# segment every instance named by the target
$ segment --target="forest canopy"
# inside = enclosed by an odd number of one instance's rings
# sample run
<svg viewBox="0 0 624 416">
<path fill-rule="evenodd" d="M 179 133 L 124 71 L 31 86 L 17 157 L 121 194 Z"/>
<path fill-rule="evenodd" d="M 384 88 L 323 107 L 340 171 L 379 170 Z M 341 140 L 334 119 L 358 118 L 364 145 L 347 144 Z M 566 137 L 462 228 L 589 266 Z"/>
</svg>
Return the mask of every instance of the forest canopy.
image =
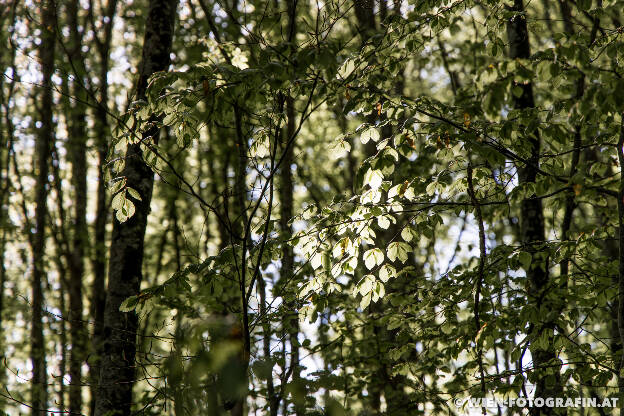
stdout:
<svg viewBox="0 0 624 416">
<path fill-rule="evenodd" d="M 126 416 L 365 415 L 615 415 L 624 404 L 624 129 L 624 2 L 613 0 L 504 1 L 326 0 L 0 0 L 0 414 Z"/>
</svg>

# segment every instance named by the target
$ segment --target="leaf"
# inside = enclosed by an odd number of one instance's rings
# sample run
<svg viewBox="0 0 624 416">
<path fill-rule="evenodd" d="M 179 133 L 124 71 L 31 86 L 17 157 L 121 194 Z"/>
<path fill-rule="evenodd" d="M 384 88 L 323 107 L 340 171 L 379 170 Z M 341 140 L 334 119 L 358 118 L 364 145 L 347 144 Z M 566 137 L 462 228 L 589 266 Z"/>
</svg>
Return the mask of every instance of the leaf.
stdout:
<svg viewBox="0 0 624 416">
<path fill-rule="evenodd" d="M 351 151 L 351 146 L 348 142 L 344 140 L 340 140 L 340 141 L 335 144 L 336 145 L 331 146 L 332 151 L 333 149 L 332 156 L 335 160 L 336 159 L 343 157 L 345 154 Z M 267 156 L 268 154 L 268 146 L 267 148 Z"/>
<path fill-rule="evenodd" d="M 122 208 L 125 198 L 125 192 L 123 191 L 119 191 L 113 198 L 111 203 L 111 207 L 115 210 L 118 210 Z"/>
<path fill-rule="evenodd" d="M 369 168 L 367 172 L 364 177 L 364 185 L 368 185 L 373 189 L 378 189 L 381 185 L 383 181 L 383 175 L 381 171 L 379 170 L 373 170 Z"/>
<path fill-rule="evenodd" d="M 364 204 L 369 203 L 374 204 L 378 203 L 381 199 L 382 193 L 377 189 L 371 189 L 366 191 L 365 191 L 360 198 L 360 202 Z"/>
<path fill-rule="evenodd" d="M 123 200 L 121 200 L 121 206 L 116 209 L 116 217 L 119 222 L 122 223 L 126 221 L 135 214 L 135 207 L 133 203 L 129 200 L 125 198 L 125 192 L 123 192 L 124 196 Z"/>
<path fill-rule="evenodd" d="M 435 193 L 438 186 L 438 182 L 434 181 L 433 181 L 426 186 L 426 191 L 429 196 L 433 196 Z"/>
<path fill-rule="evenodd" d="M 377 218 L 377 222 L 380 228 L 384 229 L 384 230 L 389 228 L 391 222 L 390 221 L 387 216 L 381 216 Z"/>
<path fill-rule="evenodd" d="M 344 237 L 335 245 L 332 251 L 332 255 L 336 258 L 342 258 L 347 251 L 351 246 L 351 242 L 349 238 L 348 237 Z"/>
<path fill-rule="evenodd" d="M 310 259 L 310 263 L 313 269 L 318 269 L 322 264 L 322 255 L 319 253 L 314 253 Z"/>
<path fill-rule="evenodd" d="M 369 292 L 367 295 L 363 296 L 361 301 L 360 302 L 360 307 L 363 309 L 367 308 L 369 305 L 372 299 L 372 293 Z"/>
<path fill-rule="evenodd" d="M 119 308 L 120 313 L 121 312 L 129 312 L 135 310 L 139 302 L 139 298 L 136 296 L 131 296 L 123 301 Z"/>
<path fill-rule="evenodd" d="M 131 196 L 135 199 L 139 201 L 143 201 L 142 200 L 139 193 L 135 189 L 128 187 L 127 190 L 130 195 Z"/>
<path fill-rule="evenodd" d="M 369 140 L 374 140 L 372 141 L 376 142 L 380 139 L 380 135 L 376 128 L 370 128 L 366 130 L 360 135 L 360 141 L 364 144 L 368 143 Z"/>
<path fill-rule="evenodd" d="M 384 254 L 380 249 L 376 248 L 365 252 L 363 257 L 366 266 L 369 270 L 382 263 L 384 259 Z"/>
<path fill-rule="evenodd" d="M 365 296 L 371 292 L 376 282 L 375 277 L 372 275 L 366 275 L 362 280 L 359 285 L 358 287 L 358 291 L 361 295 Z"/>
<path fill-rule="evenodd" d="M 376 282 L 372 291 L 372 302 L 376 302 L 380 299 L 385 295 L 385 286 L 380 282 Z"/>
<path fill-rule="evenodd" d="M 392 261 L 399 259 L 403 264 L 408 258 L 408 253 L 412 250 L 409 244 L 402 242 L 392 242 L 388 247 L 387 252 L 388 258 Z"/>
<path fill-rule="evenodd" d="M 127 199 L 126 199 L 123 207 L 122 208 L 127 216 L 127 218 L 129 218 L 133 216 L 135 212 L 135 207 L 134 203 Z"/>
<path fill-rule="evenodd" d="M 385 283 L 386 282 L 391 278 L 395 277 L 396 275 L 396 269 L 392 266 L 388 264 L 385 264 L 380 268 L 379 273 L 379 277 L 381 281 Z"/>
<path fill-rule="evenodd" d="M 163 118 L 162 123 L 165 125 L 169 126 L 173 124 L 176 118 L 176 113 L 171 113 L 169 114 Z"/>
<path fill-rule="evenodd" d="M 519 260 L 524 269 L 528 271 L 532 262 L 532 256 L 530 253 L 526 252 L 520 252 L 518 255 Z"/>
<path fill-rule="evenodd" d="M 400 194 L 399 193 L 399 192 L 402 186 L 402 184 L 398 184 L 391 187 L 388 191 L 388 198 L 392 198 Z"/>
<path fill-rule="evenodd" d="M 413 236 L 412 230 L 409 226 L 405 226 L 401 232 L 401 237 L 402 237 L 404 241 L 408 242 L 412 240 Z"/>
<path fill-rule="evenodd" d="M 346 79 L 355 69 L 355 64 L 353 60 L 353 59 L 348 58 L 339 69 L 338 72 L 338 76 L 343 79 Z"/>
<path fill-rule="evenodd" d="M 268 380 L 272 375 L 273 363 L 269 360 L 256 360 L 252 365 L 252 370 L 256 376 L 262 380 Z"/>
<path fill-rule="evenodd" d="M 125 187 L 127 180 L 127 178 L 123 177 L 124 178 L 119 178 L 112 183 L 110 190 L 111 194 L 115 195 L 116 194 L 124 187 Z"/>
</svg>

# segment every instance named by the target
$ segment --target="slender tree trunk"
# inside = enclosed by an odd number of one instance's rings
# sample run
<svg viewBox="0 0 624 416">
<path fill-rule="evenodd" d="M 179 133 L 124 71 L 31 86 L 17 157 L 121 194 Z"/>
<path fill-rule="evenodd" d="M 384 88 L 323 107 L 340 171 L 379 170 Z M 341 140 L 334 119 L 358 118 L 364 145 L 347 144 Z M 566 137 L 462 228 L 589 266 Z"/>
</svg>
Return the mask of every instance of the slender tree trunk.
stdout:
<svg viewBox="0 0 624 416">
<path fill-rule="evenodd" d="M 136 335 L 138 324 L 138 319 L 135 313 L 125 313 L 118 311 L 121 304 L 126 298 L 139 293 L 142 275 L 143 246 L 152 193 L 154 178 L 152 170 L 143 162 L 141 145 L 136 144 L 128 146 L 125 168 L 121 174 L 127 178 L 127 185 L 137 190 L 141 196 L 142 201 L 135 201 L 136 213 L 123 224 L 114 219 L 110 253 L 107 299 L 104 312 L 103 343 L 100 374 L 95 407 L 95 416 L 131 415 L 132 389 L 135 378 Z M 150 0 L 144 40 L 142 61 L 139 70 L 139 77 L 136 95 L 138 99 L 145 99 L 148 78 L 155 72 L 167 70 L 170 60 L 177 4 L 176 0 Z M 146 132 L 144 138 L 150 137 L 157 141 L 160 130 L 155 127 Z"/>
<path fill-rule="evenodd" d="M 533 260 L 527 271 L 528 287 L 528 302 L 530 307 L 538 309 L 546 305 L 549 277 L 548 260 L 538 246 L 545 241 L 545 229 L 543 211 L 541 200 L 530 196 L 521 202 L 520 217 L 522 243 L 526 251 L 533 255 Z M 537 378 L 534 397 L 562 397 L 561 375 L 559 371 L 560 363 L 553 346 L 551 342 L 546 348 L 531 346 L 530 350 Z M 510 10 L 518 13 L 507 22 L 507 30 L 511 59 L 528 59 L 530 55 L 530 47 L 526 16 L 522 0 L 515 0 Z M 536 182 L 540 159 L 540 135 L 536 132 L 527 138 L 530 154 L 527 165 L 518 166 L 518 180 L 520 185 Z M 514 108 L 521 110 L 527 110 L 535 107 L 532 87 L 531 83 L 517 84 L 522 90 L 522 94 L 518 97 L 514 97 Z M 564 414 L 563 409 L 544 407 L 532 407 L 530 411 L 531 416 Z M 534 340 L 546 331 L 553 331 L 545 327 L 547 322 L 536 322 L 531 325 L 529 336 Z M 546 377 L 545 372 L 550 372 L 553 377 Z"/>
<path fill-rule="evenodd" d="M 5 218 L 2 218 L 0 223 L 3 227 L 0 239 L 0 351 L 5 351 L 5 332 L 3 329 L 4 295 L 6 280 L 5 256 L 7 232 L 5 226 Z M 0 415 L 4 411 L 7 403 L 5 397 L 0 397 Z M 0 384 L 6 384 L 6 374 L 3 368 L 0 372 Z M 4 211 L 4 207 L 0 206 L 0 210 Z M 4 356 L 3 352 L 0 356 Z"/>
<path fill-rule="evenodd" d="M 69 283 L 67 276 L 68 267 L 65 265 L 71 263 L 70 248 L 70 243 L 67 232 L 67 216 L 64 208 L 65 204 L 60 165 L 58 154 L 57 143 L 54 141 L 51 151 L 51 161 L 53 180 L 52 186 L 55 191 L 54 200 L 56 204 L 59 225 L 57 227 L 55 219 L 50 220 L 51 230 L 51 234 L 55 243 L 55 254 L 52 260 L 55 264 L 59 279 L 60 288 L 59 293 L 59 306 L 61 318 L 59 324 L 60 359 L 58 379 L 60 380 L 59 392 L 58 393 L 60 410 L 66 411 L 66 390 L 65 375 L 67 374 L 68 342 L 68 337 L 67 324 L 69 321 L 69 315 L 66 302 Z M 61 91 L 64 97 L 69 97 L 67 79 L 64 79 L 62 84 Z M 69 113 L 69 100 L 63 100 L 63 112 Z"/>
<path fill-rule="evenodd" d="M 12 137 L 8 130 L 12 128 L 10 124 L 10 102 L 11 98 L 10 94 L 5 94 L 5 88 L 4 77 L 0 77 L 0 196 L 0 227 L 1 231 L 0 242 L 0 351 L 5 350 L 3 323 L 4 301 L 4 292 L 7 279 L 5 263 L 7 238 L 9 233 L 8 228 L 10 221 L 8 215 L 8 203 L 10 183 L 10 155 L 9 148 Z M 14 63 L 15 51 L 10 51 L 10 53 L 5 55 L 5 50 L 0 50 L 0 67 L 3 72 L 8 68 L 14 68 Z M 3 16 L 0 19 L 0 31 L 7 30 L 9 26 L 13 25 L 13 22 Z M 0 368 L 0 385 L 6 384 L 6 374 L 4 368 Z M 4 411 L 7 403 L 5 397 L 0 397 L 0 415 Z M 14 79 L 6 85 L 10 92 L 13 87 Z M 0 357 L 4 355 L 1 352 Z"/>
<path fill-rule="evenodd" d="M 262 321 L 263 339 L 263 357 L 267 362 L 271 362 L 271 341 L 272 333 L 271 324 L 268 315 L 266 293 L 266 284 L 263 276 L 260 276 L 258 280 L 258 289 L 260 300 L 260 313 Z M 272 374 L 267 380 L 267 400 L 269 407 L 269 416 L 277 416 L 279 408 L 280 399 L 276 393 Z"/>
<path fill-rule="evenodd" d="M 36 202 L 35 217 L 35 234 L 33 238 L 32 255 L 32 298 L 31 345 L 30 358 L 32 365 L 32 378 L 31 403 L 33 415 L 46 415 L 48 395 L 47 386 L 47 371 L 44 332 L 43 313 L 44 306 L 43 289 L 43 283 L 46 278 L 44 260 L 46 222 L 47 222 L 48 171 L 50 152 L 50 146 L 54 138 L 53 113 L 53 88 L 51 79 L 54 72 L 55 47 L 56 35 L 54 31 L 56 18 L 56 5 L 54 1 L 44 0 L 41 4 L 41 42 L 39 50 L 39 58 L 42 68 L 41 90 L 36 98 L 39 103 L 40 127 L 37 132 L 37 138 L 35 148 L 37 157 L 36 172 L 37 181 L 35 187 Z"/>
<path fill-rule="evenodd" d="M 94 221 L 92 258 L 93 280 L 91 290 L 91 299 L 90 310 L 94 323 L 91 345 L 91 356 L 89 364 L 90 396 L 89 414 L 93 415 L 95 411 L 95 405 L 100 368 L 99 365 L 102 353 L 104 314 L 106 299 L 106 228 L 108 212 L 106 201 L 106 184 L 104 172 L 107 155 L 107 139 L 109 131 L 107 114 L 108 108 L 108 81 L 107 76 L 109 69 L 110 48 L 112 37 L 112 29 L 118 0 L 108 0 L 105 16 L 109 21 L 104 20 L 103 40 L 96 42 L 100 60 L 99 77 L 100 81 L 99 90 L 99 101 L 95 109 L 94 120 L 95 140 L 98 157 L 98 182 L 96 200 L 96 216 Z"/>
<path fill-rule="evenodd" d="M 294 187 L 292 170 L 291 166 L 294 162 L 294 142 L 289 143 L 295 134 L 296 130 L 296 122 L 295 101 L 293 97 L 286 97 L 286 112 L 287 120 L 285 134 L 282 134 L 282 143 L 285 151 L 281 165 L 279 194 L 280 204 L 280 227 L 282 234 L 283 245 L 280 274 L 280 278 L 283 282 L 283 288 L 291 287 L 295 272 L 294 253 L 292 247 L 288 242 L 292 235 L 293 231 L 289 222 L 294 215 Z M 283 324 L 287 328 L 290 347 L 290 364 L 292 368 L 293 401 L 295 406 L 295 416 L 302 416 L 305 412 L 305 387 L 301 378 L 301 373 L 298 335 L 300 330 L 296 303 L 287 306 L 287 310 L 295 312 L 287 315 Z M 295 49 L 293 44 L 296 40 L 297 28 L 296 20 L 297 14 L 297 0 L 287 0 L 288 28 L 288 41 L 291 45 L 291 52 Z"/>
<path fill-rule="evenodd" d="M 243 134 L 243 122 L 241 110 L 235 102 L 234 111 L 236 138 L 236 145 L 238 152 L 237 162 L 235 171 L 234 196 L 236 203 L 236 218 L 232 228 L 234 235 L 242 241 L 242 258 L 239 267 L 241 271 L 238 282 L 242 316 L 239 324 L 241 329 L 241 339 L 235 339 L 241 342 L 241 349 L 237 355 L 241 371 L 240 376 L 246 379 L 249 362 L 250 341 L 248 336 L 249 332 L 248 322 L 244 319 L 247 313 L 247 303 L 245 297 L 247 288 L 246 283 L 245 269 L 247 265 L 246 251 L 251 249 L 251 231 L 248 227 L 248 216 L 247 209 L 248 205 L 247 184 L 247 143 Z M 232 398 L 226 398 L 226 407 L 231 407 L 231 416 L 242 416 L 246 413 L 247 385 L 245 385 L 245 394 L 238 394 Z"/>
<path fill-rule="evenodd" d="M 69 47 L 68 54 L 74 74 L 74 78 L 71 84 L 71 94 L 74 99 L 72 103 L 68 117 L 68 149 L 72 167 L 72 183 L 74 190 L 74 214 L 72 246 L 69 258 L 69 284 L 68 288 L 69 302 L 69 321 L 71 345 L 69 364 L 69 373 L 71 381 L 69 388 L 69 410 L 71 414 L 82 414 L 82 365 L 85 359 L 86 339 L 84 332 L 83 317 L 83 281 L 85 269 L 84 261 L 86 248 L 89 242 L 86 218 L 87 200 L 87 185 L 86 181 L 87 173 L 86 150 L 87 141 L 86 124 L 86 106 L 87 96 L 85 86 L 86 81 L 84 63 L 84 57 L 81 50 L 82 46 L 82 34 L 78 30 L 80 24 L 78 16 L 79 5 L 77 0 L 73 0 L 67 3 L 67 14 L 69 30 Z"/>
<path fill-rule="evenodd" d="M 294 216 L 293 206 L 294 186 L 291 166 L 293 162 L 293 144 L 286 149 L 281 166 L 279 195 L 280 201 L 280 221 L 281 237 L 283 241 L 280 275 L 282 290 L 292 285 L 295 269 L 293 249 L 289 243 L 293 230 L 289 223 L 290 219 Z M 294 313 L 288 313 L 285 317 L 283 324 L 287 330 L 290 347 L 290 364 L 292 368 L 292 382 L 297 397 L 293 397 L 296 415 L 301 416 L 304 412 L 305 395 L 300 374 L 301 370 L 300 366 L 299 345 L 298 337 L 299 331 L 299 324 L 296 304 L 292 303 L 285 308 Z M 296 130 L 294 100 L 289 96 L 286 100 L 287 123 L 286 134 L 282 135 L 285 147 Z"/>
<path fill-rule="evenodd" d="M 619 334 L 619 338 L 620 349 L 624 344 L 624 175 L 620 172 L 620 180 L 618 194 L 618 234 L 619 232 L 618 241 L 619 247 L 618 258 L 619 262 L 618 275 L 618 295 L 617 318 L 617 323 Z M 624 369 L 624 354 L 621 354 L 619 366 L 618 385 L 619 406 L 622 408 L 624 400 L 624 379 L 623 375 Z M 619 139 L 617 145 L 617 154 L 620 167 L 624 166 L 624 119 L 621 126 Z"/>
<path fill-rule="evenodd" d="M 374 9 L 374 0 L 354 0 L 354 8 L 358 26 L 358 30 L 363 41 L 364 42 L 373 34 L 376 29 L 376 23 Z"/>
<path fill-rule="evenodd" d="M 59 275 L 60 285 L 59 296 L 59 307 L 62 318 L 59 323 L 59 332 L 60 356 L 58 380 L 59 380 L 59 393 L 58 391 L 59 408 L 64 411 L 66 408 L 66 391 L 65 376 L 67 373 L 67 348 L 68 344 L 67 337 L 67 321 L 66 288 L 67 284 L 66 269 L 62 261 L 62 257 L 60 253 L 63 250 L 58 246 L 56 262 Z"/>
</svg>

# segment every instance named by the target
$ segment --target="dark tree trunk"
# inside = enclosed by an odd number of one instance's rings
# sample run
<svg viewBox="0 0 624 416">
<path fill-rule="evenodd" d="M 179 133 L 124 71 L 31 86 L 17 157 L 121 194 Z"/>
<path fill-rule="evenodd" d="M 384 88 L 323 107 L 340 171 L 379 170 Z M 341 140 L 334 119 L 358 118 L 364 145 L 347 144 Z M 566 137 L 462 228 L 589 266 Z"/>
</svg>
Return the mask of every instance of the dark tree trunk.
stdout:
<svg viewBox="0 0 624 416">
<path fill-rule="evenodd" d="M 287 121 L 285 133 L 281 135 L 284 152 L 280 173 L 280 186 L 279 190 L 280 208 L 280 227 L 282 234 L 283 245 L 282 266 L 280 270 L 280 277 L 283 282 L 283 288 L 294 287 L 293 282 L 295 271 L 294 254 L 292 246 L 289 242 L 293 232 L 292 228 L 289 222 L 294 216 L 294 187 L 292 170 L 291 166 L 294 162 L 294 136 L 296 132 L 296 122 L 295 101 L 293 97 L 286 97 L 286 111 Z M 290 361 L 294 391 L 293 399 L 296 416 L 302 416 L 305 412 L 305 399 L 306 395 L 301 373 L 298 335 L 300 331 L 297 305 L 293 303 L 287 306 L 288 310 L 295 313 L 286 315 L 284 325 L 288 329 L 290 349 Z M 287 0 L 288 28 L 288 41 L 291 45 L 292 51 L 294 51 L 297 31 L 297 0 Z"/>
<path fill-rule="evenodd" d="M 68 55 L 74 75 L 71 86 L 72 103 L 68 116 L 68 149 L 72 167 L 72 183 L 74 190 L 74 214 L 72 246 L 69 257 L 69 283 L 68 287 L 69 303 L 69 319 L 71 346 L 69 362 L 69 373 L 71 381 L 69 388 L 69 410 L 71 414 L 82 414 L 82 365 L 85 359 L 86 339 L 84 332 L 83 317 L 83 281 L 85 269 L 84 260 L 86 248 L 89 241 L 86 218 L 87 200 L 87 185 L 86 181 L 87 173 L 86 150 L 87 141 L 86 124 L 86 106 L 87 96 L 85 86 L 86 80 L 84 62 L 84 57 L 81 50 L 82 46 L 82 34 L 78 30 L 80 24 L 78 16 L 79 5 L 77 0 L 67 2 L 67 14 L 69 30 L 69 46 Z"/>
<path fill-rule="evenodd" d="M 619 334 L 620 362 L 618 365 L 619 374 L 618 379 L 618 394 L 620 402 L 619 406 L 622 408 L 622 400 L 624 400 L 624 377 L 621 376 L 624 369 L 624 354 L 621 353 L 621 349 L 624 344 L 624 175 L 620 172 L 620 178 L 617 201 L 618 199 L 618 257 L 619 262 L 618 273 L 618 291 L 617 314 L 617 325 Z M 618 160 L 620 167 L 624 166 L 624 121 L 622 121 L 619 139 L 617 146 L 617 150 Z"/>
<path fill-rule="evenodd" d="M 96 201 L 96 214 L 93 232 L 94 239 L 92 254 L 93 283 L 91 289 L 91 297 L 90 312 L 94 323 L 89 366 L 90 394 L 89 414 L 93 416 L 95 409 L 95 404 L 100 367 L 99 366 L 102 351 L 104 315 L 106 296 L 106 228 L 108 212 L 106 201 L 106 185 L 104 172 L 107 154 L 108 120 L 107 116 L 108 106 L 108 81 L 107 76 L 109 69 L 110 48 L 112 37 L 112 29 L 118 0 L 109 0 L 105 13 L 108 21 L 104 21 L 103 39 L 96 42 L 100 62 L 99 73 L 100 81 L 98 103 L 96 107 L 94 116 L 95 120 L 94 126 L 96 136 L 95 140 L 98 157 L 98 181 Z"/>
<path fill-rule="evenodd" d="M 376 23 L 374 9 L 374 0 L 354 0 L 354 8 L 358 26 L 358 30 L 364 43 L 372 35 L 376 29 Z"/>
<path fill-rule="evenodd" d="M 271 362 L 271 339 L 272 335 L 271 322 L 267 315 L 266 284 L 263 276 L 259 276 L 258 281 L 258 289 L 260 300 L 260 314 L 262 318 L 263 357 L 267 362 Z M 279 395 L 276 394 L 272 376 L 267 379 L 267 399 L 269 410 L 269 416 L 277 416 L 279 408 L 280 400 Z"/>
<path fill-rule="evenodd" d="M 31 403 L 33 415 L 45 415 L 47 406 L 47 371 L 44 332 L 43 313 L 44 304 L 43 293 L 43 284 L 46 279 L 44 262 L 45 236 L 47 217 L 48 175 L 51 143 L 54 139 L 53 112 L 53 87 L 51 79 L 54 72 L 54 66 L 56 34 L 53 30 L 56 26 L 56 2 L 46 0 L 41 3 L 41 42 L 39 50 L 39 58 L 42 68 L 42 75 L 41 88 L 37 97 L 41 127 L 37 130 L 36 150 L 37 159 L 36 170 L 37 181 L 35 187 L 36 208 L 35 213 L 35 234 L 32 240 L 32 298 L 31 345 L 30 358 L 32 365 L 32 378 Z"/>
<path fill-rule="evenodd" d="M 295 269 L 293 249 L 288 242 L 292 235 L 292 228 L 289 223 L 293 215 L 293 192 L 294 186 L 291 166 L 293 162 L 293 144 L 284 149 L 285 151 L 281 165 L 279 194 L 280 202 L 280 226 L 283 243 L 280 273 L 280 285 L 284 291 L 286 287 L 292 287 Z M 305 399 L 305 393 L 301 391 L 302 386 L 298 340 L 299 324 L 296 304 L 292 301 L 286 307 L 288 311 L 294 311 L 285 316 L 283 324 L 287 329 L 290 347 L 290 365 L 292 369 L 292 382 L 295 390 L 302 397 L 293 397 L 295 405 L 295 411 L 297 416 L 303 415 L 304 411 L 301 401 Z M 282 135 L 284 146 L 287 146 L 290 139 L 296 130 L 294 100 L 288 96 L 286 103 L 287 121 L 286 132 Z"/>
<path fill-rule="evenodd" d="M 521 203 L 520 212 L 521 242 L 525 248 L 533 257 L 533 261 L 527 270 L 528 288 L 528 302 L 530 307 L 537 308 L 543 307 L 547 301 L 549 276 L 548 262 L 539 246 L 545 241 L 545 229 L 543 211 L 541 200 L 534 197 L 524 198 Z M 559 372 L 560 362 L 553 347 L 550 343 L 547 348 L 530 347 L 536 377 L 535 397 L 562 397 L 561 377 Z M 527 23 L 522 0 L 515 0 L 510 10 L 518 13 L 507 22 L 507 31 L 510 49 L 509 54 L 510 58 L 528 59 L 530 55 L 530 47 Z M 536 182 L 540 160 L 540 135 L 536 132 L 526 138 L 531 153 L 526 164 L 518 166 L 518 180 L 520 185 Z M 527 110 L 535 107 L 532 83 L 517 84 L 522 90 L 522 94 L 518 97 L 514 96 L 514 108 L 521 110 Z M 532 339 L 536 339 L 545 331 L 549 331 L 547 322 L 533 322 L 529 334 Z M 532 407 L 529 412 L 532 416 L 563 414 L 562 409 Z M 546 377 L 544 373 L 550 371 L 554 377 Z"/>
<path fill-rule="evenodd" d="M 121 174 L 126 177 L 128 186 L 137 190 L 143 201 L 135 201 L 136 213 L 123 224 L 114 219 L 110 253 L 107 297 L 104 314 L 103 340 L 100 374 L 95 407 L 95 416 L 131 415 L 132 389 L 135 378 L 136 335 L 138 324 L 138 319 L 135 313 L 125 313 L 118 311 L 121 304 L 126 298 L 139 293 L 142 275 L 143 246 L 154 180 L 153 171 L 143 162 L 141 146 L 136 144 L 128 146 L 125 168 Z M 148 78 L 155 72 L 165 70 L 169 67 L 177 4 L 176 0 L 150 0 L 146 24 L 142 60 L 139 69 L 139 78 L 137 88 L 137 99 L 145 99 Z M 156 142 L 160 132 L 158 128 L 153 128 L 145 133 L 144 139 L 151 136 Z"/>
<path fill-rule="evenodd" d="M 8 203 L 10 184 L 10 144 L 12 140 L 12 127 L 10 119 L 10 108 L 9 103 L 11 99 L 11 92 L 14 86 L 14 80 L 9 81 L 6 86 L 10 93 L 5 95 L 5 81 L 4 77 L 0 77 L 0 228 L 2 229 L 0 237 L 0 351 L 5 351 L 4 339 L 5 333 L 3 329 L 4 294 L 7 277 L 5 264 L 6 252 L 6 243 L 10 237 L 8 229 L 10 222 L 8 214 Z M 13 50 L 5 54 L 6 50 L 0 50 L 0 69 L 4 73 L 7 68 L 14 68 L 15 58 L 15 51 Z M 7 31 L 15 23 L 3 15 L 0 19 L 0 31 Z M 0 371 L 0 385 L 6 384 L 6 373 L 4 367 Z M 4 411 L 7 401 L 4 397 L 0 397 L 0 415 Z"/>
</svg>

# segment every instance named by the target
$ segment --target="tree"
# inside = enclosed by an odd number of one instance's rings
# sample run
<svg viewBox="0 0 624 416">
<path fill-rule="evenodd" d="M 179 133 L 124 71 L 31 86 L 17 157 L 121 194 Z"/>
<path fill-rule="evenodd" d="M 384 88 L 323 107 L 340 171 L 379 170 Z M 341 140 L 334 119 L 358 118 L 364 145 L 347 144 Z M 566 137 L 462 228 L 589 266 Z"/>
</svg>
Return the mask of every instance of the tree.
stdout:
<svg viewBox="0 0 624 416">
<path fill-rule="evenodd" d="M 71 94 L 74 99 L 70 111 L 69 119 L 68 144 L 72 166 L 72 182 L 74 190 L 74 199 L 75 205 L 73 227 L 73 239 L 69 259 L 69 318 L 72 348 L 69 363 L 69 372 L 71 379 L 69 391 L 69 407 L 70 413 L 80 414 L 82 410 L 82 367 L 86 354 L 86 339 L 83 322 L 83 280 L 85 276 L 85 255 L 89 240 L 89 236 L 86 217 L 87 209 L 87 162 L 86 158 L 87 136 L 87 96 L 85 57 L 82 51 L 83 44 L 82 40 L 83 34 L 79 32 L 80 26 L 84 28 L 78 14 L 79 6 L 78 1 L 69 1 L 67 5 L 67 19 L 70 30 L 68 54 L 69 61 L 74 73 L 74 79 L 71 86 Z"/>
<path fill-rule="evenodd" d="M 125 299 L 139 292 L 142 276 L 143 245 L 153 186 L 153 173 L 143 160 L 144 146 L 158 143 L 159 128 L 154 126 L 142 136 L 140 143 L 133 143 L 127 147 L 123 171 L 123 184 L 114 198 L 122 201 L 112 231 L 107 294 L 104 318 L 102 355 L 100 365 L 100 374 L 95 407 L 95 416 L 112 414 L 127 415 L 131 414 L 132 398 L 132 388 L 135 378 L 136 368 L 135 364 L 136 340 L 138 322 L 136 315 L 120 311 L 120 306 Z M 177 1 L 153 0 L 150 2 L 136 93 L 137 99 L 144 100 L 146 96 L 145 92 L 151 75 L 158 71 L 165 71 L 169 68 Z M 127 193 L 135 202 L 125 199 Z"/>
<path fill-rule="evenodd" d="M 40 90 L 41 103 L 39 109 L 40 126 L 38 130 L 36 146 L 37 162 L 37 168 L 36 172 L 37 180 L 36 191 L 35 233 L 32 240 L 32 298 L 31 343 L 32 380 L 31 401 L 32 410 L 34 415 L 43 415 L 47 413 L 47 388 L 48 380 L 47 376 L 46 355 L 43 322 L 44 304 L 43 286 L 45 282 L 45 245 L 46 237 L 48 181 L 50 150 L 50 145 L 54 141 L 52 75 L 54 71 L 54 63 L 56 38 L 53 29 L 56 23 L 56 4 L 52 1 L 43 1 L 40 6 L 41 22 L 41 41 L 39 51 L 39 56 L 43 81 Z"/>
<path fill-rule="evenodd" d="M 582 407 L 479 405 L 486 414 L 608 415 L 622 390 L 623 241 L 622 166 L 622 30 L 620 1 L 496 2 L 448 1 L 194 1 L 181 5 L 160 1 L 94 1 L 62 3 L 49 29 L 57 41 L 54 58 L 44 67 L 41 22 L 17 1 L 0 19 L 10 50 L 0 52 L 1 82 L 0 221 L 0 293 L 6 389 L 0 391 L 7 413 L 22 413 L 34 403 L 22 378 L 34 338 L 25 319 L 40 314 L 48 412 L 194 415 L 458 415 L 478 411 L 469 400 L 459 407 L 451 399 L 486 398 L 585 400 Z M 47 90 L 53 141 L 48 141 L 47 174 L 39 178 L 42 151 L 43 92 Z M 39 276 L 39 306 L 26 302 L 24 293 L 35 288 L 24 275 Z M 87 379 L 90 385 L 90 407 L 80 402 Z M 79 363 L 89 364 L 89 377 L 83 377 Z M 35 253 L 44 264 L 34 273 Z"/>
</svg>

